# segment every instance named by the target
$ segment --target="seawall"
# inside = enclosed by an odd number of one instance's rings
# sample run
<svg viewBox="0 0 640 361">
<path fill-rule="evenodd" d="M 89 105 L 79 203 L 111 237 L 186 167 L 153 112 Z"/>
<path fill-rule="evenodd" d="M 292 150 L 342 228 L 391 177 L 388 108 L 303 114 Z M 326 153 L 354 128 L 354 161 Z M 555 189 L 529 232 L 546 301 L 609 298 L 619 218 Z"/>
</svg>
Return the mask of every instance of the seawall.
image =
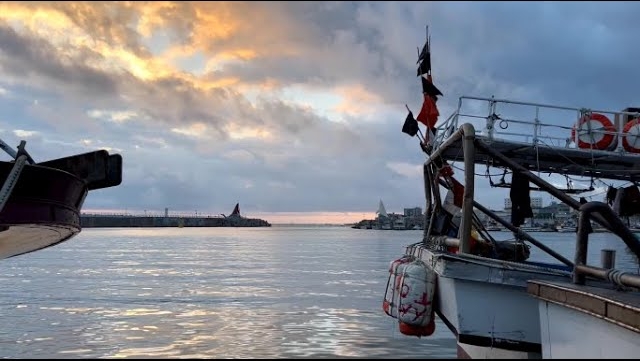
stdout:
<svg viewBox="0 0 640 361">
<path fill-rule="evenodd" d="M 82 228 L 135 227 L 270 227 L 271 225 L 267 221 L 260 219 L 237 217 L 204 217 L 156 216 L 99 215 L 81 215 L 80 219 Z"/>
</svg>

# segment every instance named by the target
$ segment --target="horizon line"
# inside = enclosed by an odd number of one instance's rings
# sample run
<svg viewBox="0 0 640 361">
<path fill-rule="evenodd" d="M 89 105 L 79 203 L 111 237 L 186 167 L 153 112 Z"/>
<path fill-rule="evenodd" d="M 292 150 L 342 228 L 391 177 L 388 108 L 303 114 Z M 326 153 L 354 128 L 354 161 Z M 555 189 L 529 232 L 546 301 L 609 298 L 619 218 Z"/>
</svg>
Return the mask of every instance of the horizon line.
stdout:
<svg viewBox="0 0 640 361">
<path fill-rule="evenodd" d="M 352 224 L 365 219 L 375 219 L 377 213 L 373 211 L 368 212 L 350 211 L 302 211 L 298 212 L 290 211 L 271 212 L 265 211 L 256 211 L 242 212 L 241 210 L 241 215 L 248 218 L 256 218 L 263 219 L 274 225 L 316 225 L 320 224 L 339 225 Z M 97 214 L 106 215 L 157 216 L 164 216 L 164 210 L 160 211 L 156 210 L 120 209 L 82 209 L 81 215 Z M 169 212 L 169 216 L 183 216 L 198 217 L 219 216 L 224 213 L 215 212 L 186 211 L 175 210 Z"/>
</svg>

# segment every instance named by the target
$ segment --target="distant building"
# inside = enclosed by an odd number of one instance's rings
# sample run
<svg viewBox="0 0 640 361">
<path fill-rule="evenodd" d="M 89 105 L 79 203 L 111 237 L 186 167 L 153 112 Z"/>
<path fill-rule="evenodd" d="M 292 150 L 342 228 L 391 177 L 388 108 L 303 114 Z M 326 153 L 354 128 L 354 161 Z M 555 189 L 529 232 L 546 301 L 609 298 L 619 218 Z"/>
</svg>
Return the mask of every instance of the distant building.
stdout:
<svg viewBox="0 0 640 361">
<path fill-rule="evenodd" d="M 543 200 L 541 197 L 532 197 L 531 199 L 531 203 L 530 203 L 532 208 L 537 209 L 542 208 Z"/>
<path fill-rule="evenodd" d="M 403 214 L 397 214 L 393 212 L 388 213 L 381 199 L 376 214 L 376 219 L 371 222 L 371 227 L 375 229 L 422 229 L 424 226 L 424 215 L 421 207 L 405 208 Z"/>
<path fill-rule="evenodd" d="M 407 217 L 417 217 L 422 216 L 422 208 L 418 207 L 413 207 L 415 208 L 404 208 L 404 216 Z"/>
<path fill-rule="evenodd" d="M 542 208 L 543 200 L 541 197 L 532 197 L 531 200 L 530 204 L 533 209 L 537 209 Z M 504 209 L 509 211 L 512 207 L 511 199 L 509 198 L 505 198 L 504 201 Z"/>
<path fill-rule="evenodd" d="M 561 213 L 570 214 L 574 213 L 573 209 L 568 205 L 563 203 L 559 203 L 554 201 L 552 201 L 549 206 L 545 207 L 546 208 L 550 209 L 552 212 L 557 213 Z"/>
</svg>

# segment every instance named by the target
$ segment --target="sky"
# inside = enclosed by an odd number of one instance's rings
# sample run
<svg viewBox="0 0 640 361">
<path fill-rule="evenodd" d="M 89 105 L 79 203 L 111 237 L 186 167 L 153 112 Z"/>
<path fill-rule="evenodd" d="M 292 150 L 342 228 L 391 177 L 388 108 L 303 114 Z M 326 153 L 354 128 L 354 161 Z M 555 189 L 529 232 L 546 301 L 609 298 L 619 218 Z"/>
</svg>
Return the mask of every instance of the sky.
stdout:
<svg viewBox="0 0 640 361">
<path fill-rule="evenodd" d="M 0 138 L 13 147 L 23 139 L 36 162 L 102 149 L 123 155 L 123 182 L 120 186 L 90 192 L 83 211 L 163 212 L 165 207 L 176 212 L 228 215 L 238 201 L 243 215 L 281 223 L 345 223 L 373 217 L 381 199 L 389 212 L 402 212 L 404 207 L 425 206 L 421 170 L 425 158 L 416 140 L 401 132 L 408 105 L 417 116 L 422 100 L 420 81 L 416 76 L 417 47 L 423 45 L 427 23 L 431 28 L 433 81 L 444 94 L 438 102 L 442 122 L 454 111 L 460 96 L 468 95 L 612 110 L 640 105 L 638 89 L 640 48 L 635 46 L 640 28 L 635 16 L 640 12 L 640 2 L 173 2 L 0 2 Z M 502 209 L 507 190 L 490 187 L 486 178 L 477 178 L 476 200 L 494 209 Z M 548 120 L 571 126 L 575 118 Z"/>
</svg>

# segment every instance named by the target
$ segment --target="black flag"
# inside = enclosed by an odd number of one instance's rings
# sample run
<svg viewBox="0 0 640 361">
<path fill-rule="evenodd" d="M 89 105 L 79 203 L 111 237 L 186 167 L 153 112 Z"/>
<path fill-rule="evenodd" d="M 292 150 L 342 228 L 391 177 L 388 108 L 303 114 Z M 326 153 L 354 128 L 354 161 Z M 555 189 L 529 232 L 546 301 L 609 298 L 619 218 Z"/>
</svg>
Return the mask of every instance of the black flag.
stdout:
<svg viewBox="0 0 640 361">
<path fill-rule="evenodd" d="M 418 57 L 418 61 L 419 65 L 417 71 L 417 76 L 425 74 L 430 74 L 431 70 L 431 65 L 430 40 L 427 36 L 427 39 Z"/>
<path fill-rule="evenodd" d="M 428 42 L 425 42 L 425 43 L 419 55 L 417 63 L 426 59 L 430 62 L 430 51 Z"/>
<path fill-rule="evenodd" d="M 439 89 L 435 86 L 429 78 L 431 78 L 430 74 L 429 76 L 426 77 L 422 76 L 422 85 L 423 93 L 425 93 L 435 98 L 435 97 L 439 95 L 441 96 L 443 95 Z"/>
<path fill-rule="evenodd" d="M 407 134 L 411 136 L 411 137 L 415 136 L 418 132 L 419 130 L 419 126 L 411 111 L 410 110 L 403 125 L 402 130 L 402 132 Z"/>
<path fill-rule="evenodd" d="M 431 69 L 430 59 L 427 58 L 419 64 L 417 71 L 417 76 L 421 76 L 421 75 L 430 73 Z"/>
</svg>

